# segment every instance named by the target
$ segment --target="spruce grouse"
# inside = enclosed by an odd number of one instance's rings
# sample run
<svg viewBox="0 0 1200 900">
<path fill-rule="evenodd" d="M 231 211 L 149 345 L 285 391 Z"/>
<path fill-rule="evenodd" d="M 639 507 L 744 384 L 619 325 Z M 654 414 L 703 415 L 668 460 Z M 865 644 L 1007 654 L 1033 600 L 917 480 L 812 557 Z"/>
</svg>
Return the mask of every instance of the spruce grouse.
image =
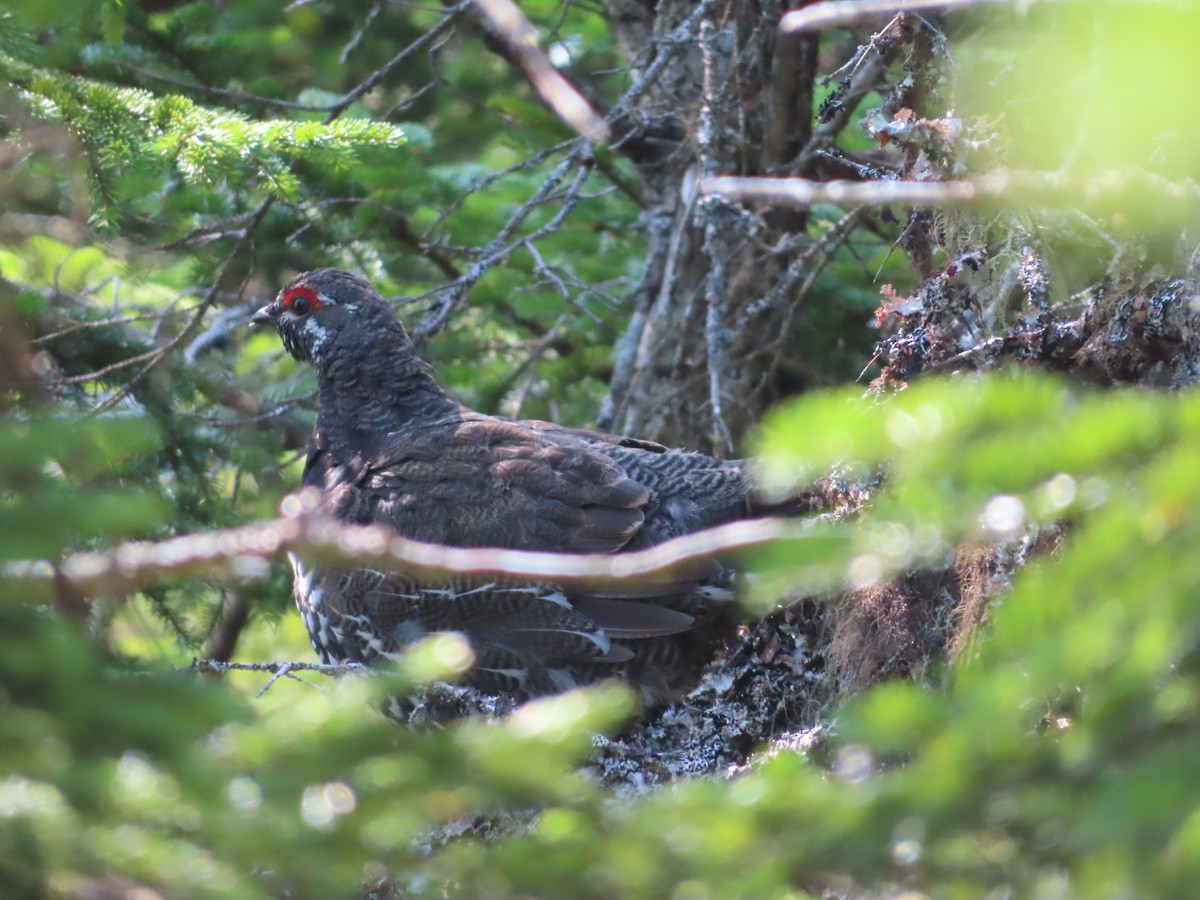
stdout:
<svg viewBox="0 0 1200 900">
<path fill-rule="evenodd" d="M 274 325 L 290 355 L 316 367 L 320 406 L 302 481 L 322 490 L 324 511 L 348 523 L 384 523 L 409 538 L 452 546 L 482 546 L 576 553 L 613 553 L 645 548 L 682 534 L 758 514 L 742 463 L 663 447 L 659 444 L 534 421 L 516 421 L 478 413 L 453 400 L 438 384 L 393 310 L 364 278 L 329 267 L 299 275 L 252 317 L 252 325 Z M 455 631 L 468 638 L 476 658 L 467 680 L 483 692 L 523 698 L 556 692 L 611 676 L 624 677 L 650 706 L 688 690 L 730 618 L 732 570 L 716 563 L 700 579 L 649 584 L 638 597 L 563 589 L 553 584 L 512 581 L 422 583 L 407 575 L 364 568 L 340 570 L 308 565 L 293 557 L 295 600 L 317 652 L 326 663 L 393 658 L 407 644 L 430 632 Z"/>
</svg>

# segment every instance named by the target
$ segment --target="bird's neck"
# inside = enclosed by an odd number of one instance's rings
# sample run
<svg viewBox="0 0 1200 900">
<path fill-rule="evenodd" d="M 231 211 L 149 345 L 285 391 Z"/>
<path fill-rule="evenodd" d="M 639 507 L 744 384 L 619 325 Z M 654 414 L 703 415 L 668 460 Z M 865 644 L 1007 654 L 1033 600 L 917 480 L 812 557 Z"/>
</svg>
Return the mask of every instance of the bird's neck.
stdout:
<svg viewBox="0 0 1200 900">
<path fill-rule="evenodd" d="M 318 429 L 330 440 L 335 454 L 343 450 L 359 451 L 387 434 L 399 431 L 414 421 L 456 414 L 460 406 L 435 382 L 431 367 L 415 355 L 410 344 L 386 348 L 376 345 L 370 353 L 349 354 L 329 359 L 318 375 L 319 399 Z"/>
</svg>

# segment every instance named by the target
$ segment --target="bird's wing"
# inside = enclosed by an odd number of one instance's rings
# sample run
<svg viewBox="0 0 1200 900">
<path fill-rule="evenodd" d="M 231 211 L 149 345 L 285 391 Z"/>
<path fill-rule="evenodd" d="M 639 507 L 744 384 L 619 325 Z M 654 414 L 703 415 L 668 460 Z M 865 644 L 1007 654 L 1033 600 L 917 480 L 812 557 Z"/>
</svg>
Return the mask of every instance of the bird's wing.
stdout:
<svg viewBox="0 0 1200 900">
<path fill-rule="evenodd" d="M 327 441 L 314 424 L 307 450 L 307 456 L 301 480 L 302 486 L 324 488 L 326 484 L 327 471 L 336 463 L 329 454 Z"/>
<path fill-rule="evenodd" d="M 385 524 L 412 539 L 454 546 L 489 546 L 556 552 L 617 552 L 630 543 L 642 527 L 650 490 L 626 474 L 621 466 L 583 441 L 556 434 L 554 439 L 516 422 L 468 413 L 444 420 L 416 423 L 391 435 L 371 452 L 337 461 L 318 434 L 309 458 L 309 479 L 323 478 L 330 511 L 344 521 Z M 466 633 L 478 653 L 477 665 L 497 671 L 537 666 L 626 662 L 632 651 L 611 641 L 634 641 L 676 634 L 692 627 L 692 615 L 638 598 L 663 598 L 691 590 L 696 582 L 674 576 L 635 586 L 618 596 L 587 591 L 562 591 L 552 585 L 506 583 L 423 585 L 402 574 L 358 569 L 345 574 L 341 592 L 348 606 L 365 611 L 390 639 L 401 639 L 406 626 L 416 633 L 452 629 Z"/>
<path fill-rule="evenodd" d="M 519 423 L 552 438 L 565 438 L 579 440 L 593 446 L 604 446 L 633 448 L 655 454 L 663 454 L 669 452 L 669 448 L 657 442 L 645 439 L 582 428 L 574 428 L 547 421 L 546 420 L 520 420 Z"/>
<path fill-rule="evenodd" d="M 628 476 L 618 464 L 581 441 L 553 440 L 519 423 L 478 415 L 468 415 L 433 426 L 418 426 L 395 433 L 367 460 L 365 469 L 355 480 L 370 521 L 385 523 L 411 538 L 455 546 L 488 546 L 575 553 L 617 551 L 630 542 L 642 526 L 650 490 Z"/>
</svg>

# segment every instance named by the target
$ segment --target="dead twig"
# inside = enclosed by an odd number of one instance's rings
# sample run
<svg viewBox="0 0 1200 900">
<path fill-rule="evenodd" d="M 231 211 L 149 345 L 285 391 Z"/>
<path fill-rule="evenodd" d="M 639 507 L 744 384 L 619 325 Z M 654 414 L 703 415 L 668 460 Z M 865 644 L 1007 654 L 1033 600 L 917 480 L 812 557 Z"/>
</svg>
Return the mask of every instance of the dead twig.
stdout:
<svg viewBox="0 0 1200 900">
<path fill-rule="evenodd" d="M 987 6 L 1010 6 L 1022 11 L 1033 5 L 1038 0 L 828 0 L 786 13 L 780 21 L 780 30 L 784 33 L 824 30 L 828 28 L 850 26 L 876 16 L 926 10 L 948 10 Z M 1191 0 L 1140 0 L 1140 2 L 1184 9 Z M 1042 2 L 1064 2 L 1064 0 L 1042 0 Z"/>
<path fill-rule="evenodd" d="M 291 661 L 246 663 L 238 663 L 209 658 L 205 659 L 194 659 L 190 665 L 176 669 L 182 672 L 222 675 L 230 671 L 272 672 L 272 676 L 254 695 L 258 700 L 279 680 L 286 677 L 311 687 L 317 686 L 297 676 L 296 672 L 314 672 L 329 677 L 376 675 L 386 674 L 385 670 L 373 669 L 361 663 L 349 662 L 330 664 Z"/>
<path fill-rule="evenodd" d="M 475 8 L 485 17 L 501 46 L 504 57 L 522 71 L 537 93 L 558 117 L 589 142 L 600 143 L 609 141 L 609 125 L 596 112 L 578 89 L 554 66 L 537 45 L 537 31 L 521 10 L 510 0 L 476 0 Z"/>
<path fill-rule="evenodd" d="M 822 182 L 799 178 L 722 176 L 703 179 L 700 185 L 701 192 L 742 200 L 757 200 L 782 205 L 806 207 L 819 203 L 883 205 L 898 204 L 927 207 L 958 206 L 987 201 L 1043 206 L 1066 204 L 1076 205 L 1101 201 L 1111 202 L 1123 196 L 1143 197 L 1148 193 L 1166 202 L 1195 207 L 1200 201 L 1200 185 L 1190 180 L 1171 180 L 1143 171 L 1103 171 L 1077 175 L 1020 171 L 994 171 L 969 180 L 932 182 L 894 180 L 865 182 L 837 181 Z"/>
<path fill-rule="evenodd" d="M 668 574 L 675 578 L 702 573 L 712 557 L 780 541 L 839 540 L 839 535 L 827 528 L 818 538 L 810 522 L 769 518 L 739 521 L 673 539 L 646 550 L 619 554 L 567 554 L 494 548 L 463 548 L 424 543 L 401 537 L 387 527 L 346 525 L 317 513 L 318 494 L 310 489 L 285 498 L 282 518 L 229 529 L 187 535 L 157 542 L 128 542 L 103 551 L 88 551 L 71 554 L 58 565 L 30 560 L 6 566 L 5 576 L 29 583 L 65 586 L 81 596 L 121 596 L 170 580 L 196 578 L 219 581 L 263 577 L 269 572 L 269 561 L 291 551 L 311 562 L 334 566 L 402 570 L 433 583 L 454 576 L 482 579 L 550 581 L 557 584 L 617 590 L 623 585 Z"/>
</svg>

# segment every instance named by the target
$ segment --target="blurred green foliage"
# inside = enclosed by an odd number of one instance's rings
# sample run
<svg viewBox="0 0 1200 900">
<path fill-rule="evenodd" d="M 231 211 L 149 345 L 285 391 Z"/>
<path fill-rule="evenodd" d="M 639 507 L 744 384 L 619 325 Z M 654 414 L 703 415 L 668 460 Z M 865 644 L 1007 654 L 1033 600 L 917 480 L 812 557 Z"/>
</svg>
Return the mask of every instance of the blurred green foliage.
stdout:
<svg viewBox="0 0 1200 900">
<path fill-rule="evenodd" d="M 246 295 L 262 301 L 291 270 L 332 263 L 367 271 L 416 323 L 438 313 L 439 288 L 462 273 L 555 171 L 561 132 L 511 70 L 468 35 L 413 57 L 326 127 L 326 108 L 440 20 L 441 10 L 382 3 L 355 43 L 366 9 L 323 3 L 15 3 L 0 15 L 0 64 L 12 89 L 0 102 L 0 137 L 22 151 L 0 168 L 0 338 L 0 358 L 28 352 L 34 371 L 57 366 L 51 397 L 36 384 L 3 384 L 0 456 L 0 882 L 7 896 L 79 896 L 144 886 L 170 897 L 353 897 L 386 882 L 404 896 L 773 897 L 868 889 L 946 897 L 1188 897 L 1200 875 L 1200 792 L 1193 758 L 1200 733 L 1196 545 L 1200 410 L 1194 397 L 1094 392 L 1020 373 L 919 385 L 872 406 L 857 391 L 816 394 L 781 408 L 761 429 L 764 473 L 785 487 L 839 464 L 853 473 L 887 465 L 889 481 L 860 527 L 829 529 L 754 556 L 764 607 L 788 591 L 865 583 L 942 559 L 959 540 L 1014 541 L 1037 528 L 1060 544 L 1026 569 L 942 687 L 884 684 L 838 712 L 836 734 L 811 755 L 772 749 L 736 780 L 688 783 L 643 798 L 618 800 L 576 770 L 592 751 L 591 732 L 616 732 L 633 712 L 628 694 L 612 686 L 528 705 L 500 723 L 464 722 L 436 731 L 404 731 L 364 709 L 460 662 L 452 641 L 422 646 L 395 676 L 304 685 L 285 680 L 252 702 L 266 675 L 216 681 L 169 671 L 202 649 L 232 591 L 270 625 L 290 602 L 281 566 L 270 579 L 234 586 L 163 586 L 125 604 L 84 600 L 10 565 L 131 538 L 158 538 L 267 516 L 298 476 L 297 448 L 228 397 L 251 384 L 270 408 L 297 409 L 313 384 L 268 335 L 230 340 L 142 369 L 161 339 L 178 337 L 252 214 L 269 197 Z M 591 172 L 570 218 L 536 246 L 558 283 L 525 246 L 485 274 L 427 352 L 457 396 L 486 409 L 584 423 L 596 410 L 642 260 L 637 203 L 605 173 Z M 1058 17 L 1046 40 L 1071 39 L 1059 55 L 1023 36 L 979 57 L 1015 73 L 1002 103 L 1035 102 L 1034 138 L 1062 124 L 1024 163 L 1052 167 L 1081 139 L 1088 163 L 1116 166 L 1159 151 L 1143 137 L 1186 103 L 1165 88 L 1162 103 L 1138 105 L 1146 80 L 1189 84 L 1185 40 L 1195 16 L 1131 4 L 1138 17 L 1094 33 L 1069 18 L 1089 4 L 1037 5 L 1030 15 Z M 879 301 L 871 282 L 912 279 L 889 238 L 863 231 L 821 276 L 826 303 L 806 305 L 795 324 L 805 357 L 831 382 L 857 375 L 862 349 L 845 339 Z M 597 6 L 546 1 L 522 4 L 602 94 L 623 86 L 615 42 Z M 309 656 L 297 618 L 247 633 L 245 656 Z M 1021 62 L 1023 54 L 1095 74 L 1099 105 L 1055 105 L 1061 73 Z M 458 839 L 490 815 L 518 825 L 503 841 Z M 1132 119 L 1112 133 L 1091 130 L 1107 103 Z M 215 308 L 241 314 L 235 284 L 221 282 Z M 532 208 L 523 235 L 554 217 L 557 201 Z M 826 232 L 844 211 L 816 210 L 811 233 Z M 434 239 L 450 250 L 440 260 L 422 251 Z"/>
<path fill-rule="evenodd" d="M 1200 133 L 1185 108 L 1192 87 L 1200 77 L 1200 63 L 1190 51 L 1190 41 L 1200 29 L 1200 10 L 1193 4 L 1143 4 L 1102 1 L 1081 5 L 1033 4 L 1023 15 L 1004 10 L 973 22 L 986 25 L 961 45 L 962 74 L 957 87 L 970 106 L 1003 113 L 1014 166 L 1051 172 L 1063 167 L 1084 172 L 1146 165 L 1169 177 L 1195 177 L 1195 164 L 1189 149 L 1200 139 Z"/>
<path fill-rule="evenodd" d="M 1200 27 L 1200 7 L 1192 3 L 1147 3 L 1101 0 L 1090 3 L 1035 3 L 1026 10 L 979 11 L 963 23 L 956 48 L 955 110 L 962 116 L 988 116 L 993 133 L 971 152 L 982 171 L 997 166 L 1048 176 L 1041 184 L 1016 184 L 1014 195 L 1026 204 L 1085 210 L 1106 216 L 1106 226 L 1176 231 L 1181 221 L 1195 226 L 1195 147 L 1200 139 L 1200 127 L 1190 112 L 1192 91 L 1200 79 L 1200 64 L 1190 46 Z"/>
<path fill-rule="evenodd" d="M 825 569 L 887 575 L 944 553 L 952 541 L 1012 537 L 1031 527 L 1064 529 L 1061 547 L 1019 573 L 1014 590 L 991 612 L 991 627 L 936 691 L 911 682 L 874 688 L 839 713 L 836 738 L 812 759 L 777 749 L 733 781 L 690 783 L 640 799 L 614 800 L 572 768 L 590 753 L 589 729 L 612 730 L 629 714 L 628 695 L 612 687 L 532 704 L 501 724 L 461 723 L 437 732 L 407 732 L 361 712 L 371 698 L 404 688 L 391 679 L 354 679 L 327 690 L 292 692 L 254 710 L 216 683 L 124 671 L 117 660 L 23 603 L 4 603 L 3 687 L 6 778 L 0 785 L 0 867 L 8 883 L 67 892 L 90 878 L 113 872 L 179 896 L 347 896 L 362 882 L 385 877 L 417 895 L 506 896 L 798 896 L 848 884 L 905 886 L 933 896 L 1181 896 L 1197 877 L 1200 789 L 1192 759 L 1200 732 L 1200 618 L 1195 614 L 1200 568 L 1192 549 L 1200 535 L 1200 402 L 1194 397 L 1091 393 L 1058 381 L 1015 374 L 918 385 L 880 405 L 865 407 L 845 394 L 811 396 L 779 410 L 763 429 L 767 466 L 794 474 L 796 464 L 891 462 L 891 477 L 866 527 L 823 547 Z M 450 841 L 422 851 L 431 827 L 509 809 L 528 809 L 531 829 L 498 842 Z M 454 665 L 456 648 L 434 646 L 412 664 L 425 676 Z M 117 463 L 110 449 L 87 462 L 101 474 Z M 18 509 L 54 486 L 26 484 Z M 29 467 L 15 461 L 4 468 L 8 485 Z M 89 437 L 105 447 L 123 435 L 100 430 Z M 20 434 L 5 440 L 19 461 Z"/>
</svg>

